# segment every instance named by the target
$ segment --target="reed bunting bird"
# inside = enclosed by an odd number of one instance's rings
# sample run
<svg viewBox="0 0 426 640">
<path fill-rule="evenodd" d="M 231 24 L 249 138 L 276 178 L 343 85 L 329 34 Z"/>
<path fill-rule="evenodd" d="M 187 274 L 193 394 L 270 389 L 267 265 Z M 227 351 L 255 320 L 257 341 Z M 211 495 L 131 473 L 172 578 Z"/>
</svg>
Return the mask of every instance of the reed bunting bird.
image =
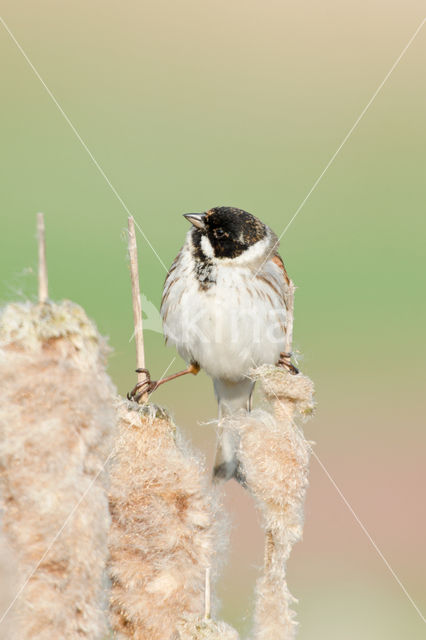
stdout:
<svg viewBox="0 0 426 640">
<path fill-rule="evenodd" d="M 287 327 L 286 311 L 291 293 L 291 284 L 282 260 L 277 251 L 278 241 L 274 232 L 257 218 L 243 210 L 231 207 L 216 207 L 204 213 L 185 214 L 185 218 L 192 223 L 184 245 L 171 266 L 165 281 L 161 305 L 161 314 L 166 342 L 174 345 L 181 356 L 189 364 L 188 369 L 156 382 L 149 380 L 136 386 L 130 396 L 137 398 L 147 391 L 152 392 L 162 383 L 188 373 L 198 373 L 201 367 L 212 378 L 219 408 L 219 420 L 225 416 L 241 410 L 250 411 L 254 383 L 248 376 L 250 369 L 266 363 L 287 367 L 294 374 L 299 373 L 290 361 L 291 354 L 285 352 Z M 238 442 L 231 430 L 221 429 L 219 435 L 219 443 L 214 470 L 216 478 L 241 480 L 237 456 Z"/>
</svg>

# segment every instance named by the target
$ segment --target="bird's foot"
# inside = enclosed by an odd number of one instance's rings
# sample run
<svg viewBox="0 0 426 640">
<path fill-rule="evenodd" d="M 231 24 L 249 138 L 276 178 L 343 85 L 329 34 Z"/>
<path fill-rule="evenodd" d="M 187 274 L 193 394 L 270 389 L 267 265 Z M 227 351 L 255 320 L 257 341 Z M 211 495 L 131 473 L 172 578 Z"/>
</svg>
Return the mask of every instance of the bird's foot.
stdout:
<svg viewBox="0 0 426 640">
<path fill-rule="evenodd" d="M 139 402 L 143 395 L 152 393 L 161 385 L 174 379 L 190 373 L 196 375 L 200 370 L 200 366 L 196 363 L 191 363 L 186 369 L 156 381 L 151 381 L 149 370 L 144 368 L 140 368 L 135 371 L 138 373 L 144 373 L 146 378 L 142 381 L 137 383 L 137 384 L 127 395 L 127 399 Z"/>
<path fill-rule="evenodd" d="M 152 381 L 149 370 L 145 368 L 137 368 L 136 373 L 145 373 L 145 380 L 139 381 L 131 391 L 127 393 L 127 399 L 138 403 L 141 398 L 146 394 L 150 394 L 156 390 L 159 385 L 159 381 Z"/>
<path fill-rule="evenodd" d="M 295 375 L 299 374 L 299 372 L 298 368 L 293 365 L 291 361 L 291 358 L 292 354 L 290 353 L 282 352 L 276 366 L 280 367 L 285 368 L 289 371 L 290 374 Z"/>
</svg>

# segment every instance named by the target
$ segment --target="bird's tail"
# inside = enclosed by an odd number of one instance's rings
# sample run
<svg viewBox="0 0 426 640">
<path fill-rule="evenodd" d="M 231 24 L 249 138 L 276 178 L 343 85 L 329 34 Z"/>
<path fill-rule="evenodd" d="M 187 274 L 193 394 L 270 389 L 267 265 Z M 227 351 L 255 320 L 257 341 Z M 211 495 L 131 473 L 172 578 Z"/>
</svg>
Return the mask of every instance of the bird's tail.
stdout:
<svg viewBox="0 0 426 640">
<path fill-rule="evenodd" d="M 216 457 L 213 472 L 214 481 L 225 481 L 234 478 L 244 486 L 245 480 L 241 470 L 238 458 L 239 440 L 239 436 L 232 428 L 232 419 L 228 422 L 227 418 L 240 411 L 250 411 L 251 407 L 251 398 L 254 386 L 254 382 L 248 379 L 244 379 L 237 382 L 226 381 L 215 379 L 214 384 L 215 393 L 218 401 L 219 411 L 219 427 Z"/>
</svg>

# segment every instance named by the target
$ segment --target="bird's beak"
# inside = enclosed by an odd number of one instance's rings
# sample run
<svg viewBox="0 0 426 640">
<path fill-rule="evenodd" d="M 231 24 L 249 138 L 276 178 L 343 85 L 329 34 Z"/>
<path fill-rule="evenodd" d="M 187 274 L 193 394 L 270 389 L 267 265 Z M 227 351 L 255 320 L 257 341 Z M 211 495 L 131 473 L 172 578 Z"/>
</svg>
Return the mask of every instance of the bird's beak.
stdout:
<svg viewBox="0 0 426 640">
<path fill-rule="evenodd" d="M 204 221 L 206 213 L 197 214 L 195 213 L 190 213 L 188 214 L 183 214 L 185 218 L 191 222 L 194 226 L 200 229 L 204 229 L 205 227 Z"/>
</svg>

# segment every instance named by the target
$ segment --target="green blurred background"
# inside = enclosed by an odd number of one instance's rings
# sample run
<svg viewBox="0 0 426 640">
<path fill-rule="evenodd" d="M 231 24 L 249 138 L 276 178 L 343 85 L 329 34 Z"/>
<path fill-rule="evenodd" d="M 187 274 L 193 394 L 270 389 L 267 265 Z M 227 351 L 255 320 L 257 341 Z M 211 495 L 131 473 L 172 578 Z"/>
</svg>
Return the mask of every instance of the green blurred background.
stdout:
<svg viewBox="0 0 426 640">
<path fill-rule="evenodd" d="M 1 15 L 168 267 L 180 247 L 188 225 L 180 214 L 225 204 L 242 207 L 258 216 L 280 234 L 420 23 L 425 12 L 423 1 L 302 2 L 245 0 L 128 1 L 23 2 L 3 0 Z M 425 25 L 285 235 L 280 250 L 297 287 L 295 335 L 300 367 L 317 383 L 318 413 L 305 430 L 319 457 L 419 607 L 426 610 L 424 373 L 425 347 L 425 217 L 424 213 L 426 84 L 424 70 L 426 39 Z M 129 275 L 125 242 L 126 213 L 9 35 L 0 24 L 1 103 L 0 302 L 37 297 L 35 213 L 42 210 L 46 217 L 50 294 L 53 299 L 68 298 L 82 304 L 114 347 L 109 370 L 122 394 L 135 384 Z M 312 463 L 304 541 L 296 546 L 289 565 L 289 587 L 297 598 L 301 640 L 424 638 L 424 623 L 315 459 Z M 262 535 L 250 498 L 233 482 L 227 486 L 225 500 L 233 521 L 229 562 L 219 585 L 223 616 L 245 634 L 250 629 L 254 581 L 262 561 Z M 154 400 L 169 407 L 187 435 L 211 463 L 214 447 L 213 427 L 201 424 L 215 417 L 216 409 L 209 378 L 184 378 L 158 391 Z M 165 271 L 144 238 L 138 233 L 142 291 L 158 308 Z M 157 332 L 145 332 L 147 362 L 154 377 L 160 376 L 175 356 Z M 178 357 L 170 369 L 177 370 L 183 365 Z"/>
</svg>

